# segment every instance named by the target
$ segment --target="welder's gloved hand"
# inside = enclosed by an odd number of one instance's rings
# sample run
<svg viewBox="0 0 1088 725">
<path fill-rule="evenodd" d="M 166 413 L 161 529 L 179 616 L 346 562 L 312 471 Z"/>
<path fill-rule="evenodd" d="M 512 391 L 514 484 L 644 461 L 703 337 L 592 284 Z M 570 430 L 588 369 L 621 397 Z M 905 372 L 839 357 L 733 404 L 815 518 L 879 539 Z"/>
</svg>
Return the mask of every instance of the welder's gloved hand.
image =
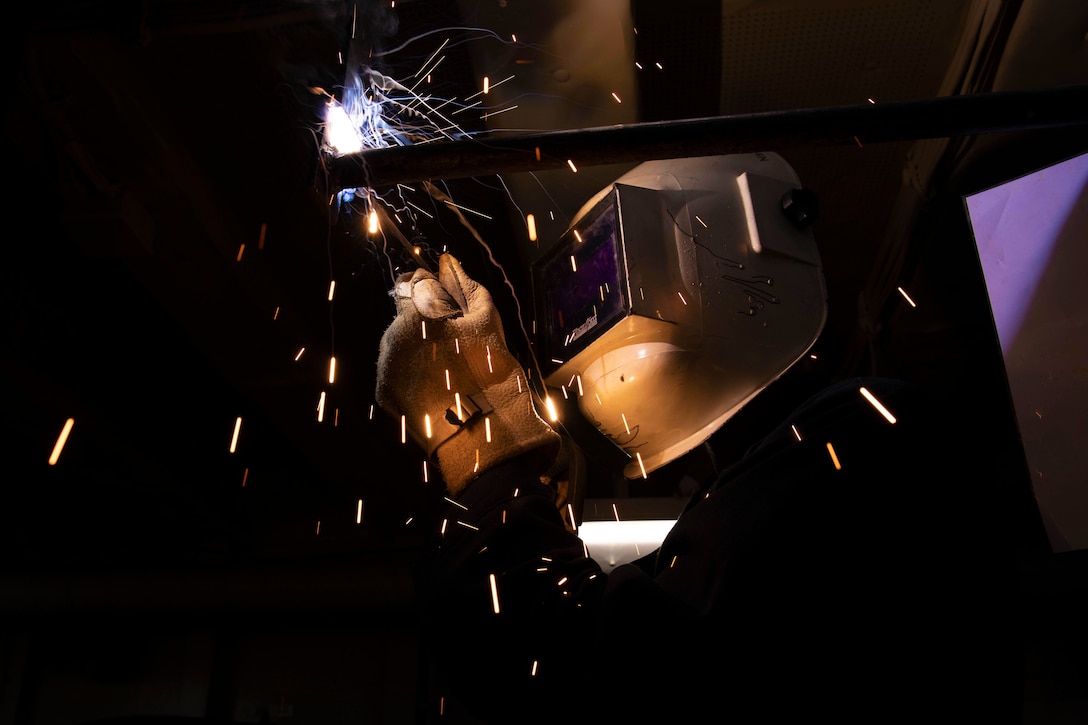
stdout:
<svg viewBox="0 0 1088 725">
<path fill-rule="evenodd" d="M 435 454 L 449 493 L 457 497 L 477 475 L 500 463 L 525 454 L 539 455 L 545 467 L 559 448 L 560 436 L 537 414 L 524 372 L 507 348 L 501 320 L 488 290 L 466 275 L 459 261 L 448 253 L 440 256 L 438 276 L 422 269 L 398 276 L 391 294 L 395 297 L 397 315 L 381 338 L 377 368 L 377 402 L 388 413 L 401 419 L 412 437 L 432 458 Z"/>
</svg>

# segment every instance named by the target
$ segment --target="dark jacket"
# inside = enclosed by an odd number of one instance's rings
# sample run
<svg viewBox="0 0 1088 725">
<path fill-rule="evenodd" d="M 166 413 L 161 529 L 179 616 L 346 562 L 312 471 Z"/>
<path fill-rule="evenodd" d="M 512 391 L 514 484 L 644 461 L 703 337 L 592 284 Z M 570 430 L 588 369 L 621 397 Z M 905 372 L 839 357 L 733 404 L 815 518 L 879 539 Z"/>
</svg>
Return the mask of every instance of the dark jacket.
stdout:
<svg viewBox="0 0 1088 725">
<path fill-rule="evenodd" d="M 899 381 L 850 379 L 834 385 L 808 401 L 737 461 L 695 493 L 658 551 L 606 573 L 560 518 L 549 488 L 520 460 L 482 474 L 448 511 L 419 574 L 426 640 L 443 693 L 482 720 L 493 722 L 748 722 L 1019 722 L 1019 653 L 1002 628 L 1011 615 L 1009 556 L 986 492 L 995 479 L 967 424 L 972 416 L 949 400 Z M 890 423 L 858 391 L 865 385 L 897 419 Z"/>
</svg>

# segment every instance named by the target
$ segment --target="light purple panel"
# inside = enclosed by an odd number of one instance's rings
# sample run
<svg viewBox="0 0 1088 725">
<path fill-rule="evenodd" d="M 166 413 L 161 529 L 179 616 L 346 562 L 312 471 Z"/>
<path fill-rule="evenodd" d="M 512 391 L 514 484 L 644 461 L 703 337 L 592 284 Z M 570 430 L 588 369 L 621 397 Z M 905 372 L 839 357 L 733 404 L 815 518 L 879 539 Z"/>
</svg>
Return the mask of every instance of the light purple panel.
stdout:
<svg viewBox="0 0 1088 725">
<path fill-rule="evenodd" d="M 1088 154 L 1072 158 L 964 198 L 979 255 L 1035 495 L 1054 553 L 1088 548 Z"/>
</svg>

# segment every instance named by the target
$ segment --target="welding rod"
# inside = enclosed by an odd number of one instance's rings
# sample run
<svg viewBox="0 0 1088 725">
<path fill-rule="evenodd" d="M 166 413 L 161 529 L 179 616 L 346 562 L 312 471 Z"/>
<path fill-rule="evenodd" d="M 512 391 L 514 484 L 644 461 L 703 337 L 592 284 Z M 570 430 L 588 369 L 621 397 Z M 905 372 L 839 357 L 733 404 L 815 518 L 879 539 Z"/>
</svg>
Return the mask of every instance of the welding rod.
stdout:
<svg viewBox="0 0 1088 725">
<path fill-rule="evenodd" d="M 997 92 L 817 108 L 542 132 L 526 135 L 490 136 L 366 150 L 332 159 L 329 180 L 337 190 L 362 187 L 377 188 L 401 183 L 547 170 L 564 167 L 570 160 L 578 167 L 674 158 L 781 150 L 792 147 L 850 145 L 1062 128 L 1088 125 L 1088 84 L 1035 90 Z"/>
</svg>

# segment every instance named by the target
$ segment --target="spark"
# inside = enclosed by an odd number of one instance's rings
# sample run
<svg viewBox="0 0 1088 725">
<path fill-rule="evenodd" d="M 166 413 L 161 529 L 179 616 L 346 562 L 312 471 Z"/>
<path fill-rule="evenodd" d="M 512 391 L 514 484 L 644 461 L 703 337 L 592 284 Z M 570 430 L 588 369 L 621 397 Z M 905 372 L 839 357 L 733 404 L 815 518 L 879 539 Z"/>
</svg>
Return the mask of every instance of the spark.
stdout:
<svg viewBox="0 0 1088 725">
<path fill-rule="evenodd" d="M 424 483 L 428 483 L 428 465 L 426 460 L 422 461 L 423 481 Z"/>
<path fill-rule="evenodd" d="M 426 67 L 449 42 L 449 38 L 447 38 L 440 45 L 425 62 L 421 65 L 421 69 L 415 75 L 415 77 L 418 77 L 422 71 L 422 68 Z"/>
<path fill-rule="evenodd" d="M 338 102 L 333 99 L 326 105 L 325 122 L 325 134 L 326 144 L 342 155 L 358 152 L 363 148 L 363 138 L 359 127 L 352 121 L 347 110 Z M 377 112 L 370 112 L 369 115 Z"/>
<path fill-rule="evenodd" d="M 579 395 L 580 396 L 584 395 L 584 393 L 582 385 L 582 380 L 580 376 L 581 375 L 577 376 L 577 380 Z"/>
<path fill-rule="evenodd" d="M 281 307 L 277 306 L 274 311 L 273 318 L 275 321 L 278 317 L 279 312 Z"/>
<path fill-rule="evenodd" d="M 899 292 L 906 300 L 911 306 L 916 308 L 916 304 L 902 287 L 897 287 Z"/>
<path fill-rule="evenodd" d="M 361 524 L 363 515 L 364 501 L 360 498 L 357 503 L 356 523 Z"/>
<path fill-rule="evenodd" d="M 797 440 L 800 441 L 802 440 L 801 434 L 800 434 L 795 425 L 791 424 L 791 428 Z"/>
<path fill-rule="evenodd" d="M 570 259 L 572 270 L 573 272 L 577 272 L 577 265 L 576 260 L 574 255 L 570 255 Z"/>
<path fill-rule="evenodd" d="M 379 227 L 378 216 L 376 210 L 371 210 L 368 216 L 368 232 L 373 235 L 378 233 Z"/>
<path fill-rule="evenodd" d="M 335 280 L 331 280 L 329 285 L 328 296 L 328 301 L 333 301 L 334 297 L 335 284 Z"/>
<path fill-rule="evenodd" d="M 537 233 L 535 220 L 535 216 L 532 214 L 528 214 L 526 219 L 528 230 L 528 236 L 530 241 L 535 242 L 537 241 Z"/>
<path fill-rule="evenodd" d="M 442 56 L 428 69 L 424 77 L 427 83 L 431 83 L 432 80 L 431 75 L 436 68 L 443 62 L 446 56 Z M 419 85 L 418 82 L 412 89 Z M 420 74 L 417 72 L 417 76 Z M 421 65 L 421 70 L 423 68 Z"/>
<path fill-rule="evenodd" d="M 242 421 L 241 416 L 237 417 L 229 449 L 230 453 L 235 453 L 237 445 Z"/>
<path fill-rule="evenodd" d="M 577 173 L 578 170 L 575 165 L 573 161 L 574 160 L 568 159 L 567 162 L 568 166 L 571 168 L 572 172 Z"/>
<path fill-rule="evenodd" d="M 458 525 L 471 529 L 475 531 L 479 531 L 479 527 L 473 525 L 466 522 L 456 521 Z"/>
<path fill-rule="evenodd" d="M 614 92 L 610 93 L 617 103 L 622 103 L 622 102 L 619 96 Z"/>
<path fill-rule="evenodd" d="M 492 220 L 492 217 L 488 215 L 473 209 L 455 203 L 447 199 L 446 198 L 445 203 L 449 206 L 454 207 L 463 210 L 481 217 L 488 220 Z"/>
<path fill-rule="evenodd" d="M 615 519 L 617 522 L 620 521 L 620 517 L 618 513 L 618 510 L 615 503 L 613 501 L 612 506 L 612 507 Z"/>
<path fill-rule="evenodd" d="M 636 456 L 644 479 L 648 478 L 646 470 L 642 460 L 640 452 L 636 452 Z"/>
<path fill-rule="evenodd" d="M 373 403 L 372 403 L 369 408 L 369 415 L 368 419 L 373 420 L 374 409 L 375 407 Z"/>
<path fill-rule="evenodd" d="M 320 533 L 320 528 L 321 522 L 317 520 L 316 524 L 316 528 L 315 535 L 319 535 Z"/>
<path fill-rule="evenodd" d="M 485 120 L 489 118 L 518 108 L 518 105 L 515 105 L 496 111 L 482 114 L 480 119 Z"/>
<path fill-rule="evenodd" d="M 489 576 L 493 608 L 495 614 L 499 614 L 500 610 L 499 597 L 498 598 L 497 584 L 495 575 L 492 572 Z"/>
<path fill-rule="evenodd" d="M 696 214 L 695 219 L 698 221 L 705 227 L 703 228 L 708 228 L 707 224 L 697 215 Z"/>
<path fill-rule="evenodd" d="M 663 67 L 660 62 L 655 62 L 656 67 L 660 70 L 663 70 Z"/>
<path fill-rule="evenodd" d="M 451 115 L 456 115 L 463 112 L 471 109 L 480 104 L 482 102 L 477 102 L 472 104 L 468 106 L 463 107 L 454 111 Z"/>
<path fill-rule="evenodd" d="M 305 347 L 300 347 L 294 359 L 296 362 L 300 359 L 303 354 L 305 350 Z"/>
<path fill-rule="evenodd" d="M 450 379 L 449 370 L 448 368 L 444 370 L 445 379 L 445 383 L 447 391 L 451 390 L 451 386 Z"/>
<path fill-rule="evenodd" d="M 896 417 L 865 387 L 860 387 L 859 391 L 889 423 L 894 424 L 896 423 Z"/>
<path fill-rule="evenodd" d="M 248 474 L 249 470 L 247 466 L 244 470 L 241 485 L 241 487 L 245 487 L 248 478 Z"/>
<path fill-rule="evenodd" d="M 322 391 L 320 394 L 319 400 L 317 408 L 317 422 L 323 422 L 324 410 L 325 403 L 326 397 L 326 392 Z"/>
<path fill-rule="evenodd" d="M 466 97 L 466 101 L 470 100 L 480 95 L 486 94 L 489 90 L 497 87 L 513 79 L 516 76 L 512 75 L 496 83 L 490 83 L 485 76 L 486 90 L 479 91 L 471 95 Z"/>
<path fill-rule="evenodd" d="M 639 70 L 641 70 L 643 69 L 642 65 L 638 62 L 636 61 L 635 63 L 635 67 Z"/>
<path fill-rule="evenodd" d="M 552 422 L 556 422 L 559 418 L 555 405 L 550 396 L 545 396 L 545 406 L 547 410 L 549 418 Z"/>
<path fill-rule="evenodd" d="M 492 357 L 489 345 L 485 345 L 486 355 L 489 373 L 494 373 L 492 362 Z"/>
<path fill-rule="evenodd" d="M 432 436 L 432 432 L 431 419 L 429 414 L 424 414 L 424 418 L 425 436 L 429 440 Z"/>
<path fill-rule="evenodd" d="M 68 437 L 74 425 L 74 418 L 68 418 L 62 428 L 48 461 L 49 465 L 55 465 L 58 461 L 61 453 Z M 232 453 L 233 451 L 233 442 L 232 444 Z M 241 419 L 239 417 L 239 425 Z"/>
<path fill-rule="evenodd" d="M 458 420 L 463 421 L 464 417 L 461 404 L 461 400 L 459 392 L 455 394 L 456 416 Z"/>
<path fill-rule="evenodd" d="M 491 443 L 492 441 L 490 417 L 485 417 L 485 439 L 487 443 Z"/>
<path fill-rule="evenodd" d="M 537 660 L 533 660 L 531 670 L 531 676 L 535 676 L 537 672 L 538 662 Z"/>
<path fill-rule="evenodd" d="M 625 428 L 627 434 L 630 434 L 630 428 L 627 420 L 625 414 L 621 413 L 621 418 Z"/>
<path fill-rule="evenodd" d="M 443 496 L 443 500 L 450 504 L 458 507 L 466 511 L 468 510 L 468 507 L 453 499 L 447 496 Z"/>
<path fill-rule="evenodd" d="M 433 219 L 433 215 L 427 211 L 409 201 L 406 201 L 407 205 L 411 207 L 422 214 L 428 217 Z"/>
<path fill-rule="evenodd" d="M 490 81 L 488 76 L 483 76 L 483 82 L 482 91 L 485 95 L 489 93 L 490 87 Z"/>
<path fill-rule="evenodd" d="M 335 356 L 331 356 L 329 363 L 329 371 L 328 380 L 331 385 L 335 382 L 336 364 L 336 360 Z"/>
<path fill-rule="evenodd" d="M 566 507 L 572 529 L 577 531 L 577 525 L 573 508 L 570 502 L 568 502 Z"/>
<path fill-rule="evenodd" d="M 836 470 L 841 470 L 841 465 L 834 449 L 830 441 L 826 445 L 826 446 L 834 466 Z"/>
<path fill-rule="evenodd" d="M 427 336 L 426 325 L 426 320 L 421 320 L 421 325 L 422 339 L 426 340 Z"/>
<path fill-rule="evenodd" d="M 582 243 L 582 238 L 579 231 L 576 229 L 572 231 L 574 236 L 578 243 Z"/>
<path fill-rule="evenodd" d="M 262 223 L 260 228 L 258 242 L 258 249 L 263 251 L 265 243 L 267 228 L 267 223 Z"/>
<path fill-rule="evenodd" d="M 236 261 L 240 262 L 242 259 L 245 247 L 243 242 L 239 247 L 236 258 Z"/>
<path fill-rule="evenodd" d="M 683 292 L 678 291 L 677 293 L 680 299 L 685 306 L 688 304 L 682 293 Z"/>
<path fill-rule="evenodd" d="M 406 416 L 402 414 L 401 419 L 401 442 L 402 444 L 406 443 Z"/>
</svg>

